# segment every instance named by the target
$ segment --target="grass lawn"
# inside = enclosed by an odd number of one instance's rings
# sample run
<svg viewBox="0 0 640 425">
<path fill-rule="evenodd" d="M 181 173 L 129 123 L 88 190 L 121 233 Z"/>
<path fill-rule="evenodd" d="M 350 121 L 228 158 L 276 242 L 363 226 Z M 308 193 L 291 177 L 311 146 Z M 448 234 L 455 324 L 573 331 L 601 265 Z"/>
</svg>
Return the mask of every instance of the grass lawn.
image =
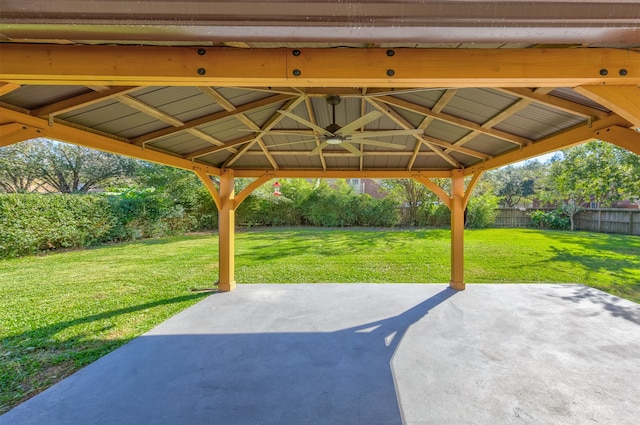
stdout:
<svg viewBox="0 0 640 425">
<path fill-rule="evenodd" d="M 25 258 L 0 261 L 0 414 L 201 299 L 217 278 L 217 235 L 198 235 L 145 241 Z M 236 278 L 239 283 L 384 282 L 449 282 L 449 230 L 386 230 L 268 229 L 240 232 L 236 235 Z M 640 238 L 580 232 L 560 232 L 519 229 L 466 230 L 466 281 L 471 283 L 508 282 L 582 283 L 640 303 Z"/>
</svg>

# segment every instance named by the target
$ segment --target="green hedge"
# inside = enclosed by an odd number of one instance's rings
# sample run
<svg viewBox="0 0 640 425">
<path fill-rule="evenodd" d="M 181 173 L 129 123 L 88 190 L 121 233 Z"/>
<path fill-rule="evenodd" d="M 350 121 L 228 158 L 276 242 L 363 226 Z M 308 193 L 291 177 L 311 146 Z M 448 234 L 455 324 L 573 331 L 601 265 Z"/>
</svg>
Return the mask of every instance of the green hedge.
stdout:
<svg viewBox="0 0 640 425">
<path fill-rule="evenodd" d="M 239 207 L 236 213 L 236 223 L 240 226 L 250 227 L 257 226 L 294 226 L 341 227 L 357 226 L 362 227 L 391 227 L 399 224 L 400 219 L 397 204 L 391 199 L 375 199 L 368 195 L 355 194 L 348 186 L 340 186 L 333 188 L 324 182 L 313 188 L 309 187 L 287 193 L 283 192 L 283 196 L 275 197 L 271 193 L 257 191 L 248 197 Z"/>
<path fill-rule="evenodd" d="M 111 242 L 127 241 L 142 238 L 162 236 L 202 230 L 211 230 L 217 228 L 217 212 L 210 199 L 207 203 L 192 205 L 180 204 L 153 190 L 143 190 L 111 195 L 80 195 L 0 194 L 0 257 L 14 257 L 63 248 L 77 248 Z"/>
<path fill-rule="evenodd" d="M 566 230 L 570 229 L 570 218 L 561 210 L 543 211 L 537 210 L 530 213 L 530 226 L 541 229 Z"/>
<path fill-rule="evenodd" d="M 63 248 L 75 248 L 107 243 L 178 234 L 192 231 L 215 230 L 217 226 L 217 211 L 207 191 L 187 191 L 189 196 L 176 196 L 167 191 L 148 189 L 129 189 L 120 193 L 87 195 L 0 194 L 0 257 L 14 257 Z M 236 212 L 236 225 L 246 227 L 262 226 L 373 227 L 393 227 L 401 222 L 397 203 L 389 198 L 378 199 L 354 193 L 346 184 L 331 187 L 324 182 L 314 186 L 306 182 L 286 186 L 282 196 L 277 197 L 267 190 L 257 191 L 245 199 Z M 487 227 L 495 218 L 495 199 L 485 196 L 471 199 L 466 224 L 471 227 Z M 437 205 L 425 203 L 418 211 L 418 226 L 447 226 L 451 217 L 448 208 L 442 204 Z"/>
<path fill-rule="evenodd" d="M 11 257 L 31 254 L 54 249 L 88 246 L 108 241 L 110 232 L 117 220 L 112 213 L 107 198 L 92 196 L 21 194 L 0 195 L 0 257 Z"/>
</svg>

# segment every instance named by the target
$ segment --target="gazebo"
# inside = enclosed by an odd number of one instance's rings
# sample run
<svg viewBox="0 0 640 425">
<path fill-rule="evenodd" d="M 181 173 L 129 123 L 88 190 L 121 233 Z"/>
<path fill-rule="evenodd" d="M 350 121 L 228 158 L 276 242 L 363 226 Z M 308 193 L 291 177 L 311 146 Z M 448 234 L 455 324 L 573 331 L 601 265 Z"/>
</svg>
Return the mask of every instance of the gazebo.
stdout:
<svg viewBox="0 0 640 425">
<path fill-rule="evenodd" d="M 451 288 L 464 290 L 464 211 L 475 184 L 485 171 L 598 138 L 640 154 L 640 5 L 635 1 L 449 1 L 164 1 L 112 2 L 59 0 L 55 2 L 1 0 L 0 25 L 0 147 L 40 136 L 190 170 L 197 174 L 209 190 L 219 210 L 220 254 L 219 290 L 228 292 L 234 288 L 234 211 L 254 189 L 274 178 L 412 178 L 430 188 L 451 211 Z M 234 194 L 234 178 L 256 179 L 239 194 Z M 451 191 L 438 187 L 433 178 L 451 178 Z M 219 177 L 219 187 L 210 177 Z"/>
</svg>

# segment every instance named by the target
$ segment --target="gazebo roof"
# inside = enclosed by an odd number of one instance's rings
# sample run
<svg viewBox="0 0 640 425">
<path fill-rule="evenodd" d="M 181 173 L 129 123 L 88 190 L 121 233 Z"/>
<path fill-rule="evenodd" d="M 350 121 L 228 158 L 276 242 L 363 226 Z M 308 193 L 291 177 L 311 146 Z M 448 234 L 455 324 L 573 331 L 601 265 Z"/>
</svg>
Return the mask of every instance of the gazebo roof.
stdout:
<svg viewBox="0 0 640 425">
<path fill-rule="evenodd" d="M 396 1 L 216 1 L 60 1 L 54 2 L 2 1 L 0 99 L 3 145 L 40 135 L 189 169 L 199 168 L 218 175 L 220 169 L 234 169 L 237 176 L 359 175 L 364 176 L 448 176 L 453 169 L 470 174 L 599 137 L 605 131 L 616 144 L 638 149 L 637 133 L 628 129 L 640 126 L 640 5 L 634 1 L 599 2 L 587 1 L 442 1 L 432 2 Z M 333 122 L 342 127 L 359 119 L 340 144 L 329 144 L 321 131 Z M 340 95 L 334 115 L 326 96 Z"/>
</svg>

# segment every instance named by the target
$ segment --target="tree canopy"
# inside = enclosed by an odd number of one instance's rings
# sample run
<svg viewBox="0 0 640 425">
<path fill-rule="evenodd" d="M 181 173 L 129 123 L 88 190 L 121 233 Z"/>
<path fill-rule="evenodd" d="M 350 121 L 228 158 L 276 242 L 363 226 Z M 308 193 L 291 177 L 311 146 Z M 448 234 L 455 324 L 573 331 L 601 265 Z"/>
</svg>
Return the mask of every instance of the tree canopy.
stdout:
<svg viewBox="0 0 640 425">
<path fill-rule="evenodd" d="M 0 149 L 0 185 L 7 193 L 36 191 L 40 189 L 48 192 L 73 193 L 86 193 L 91 189 L 99 187 L 113 179 L 133 175 L 139 161 L 125 157 L 46 139 L 35 139 Z"/>
</svg>

